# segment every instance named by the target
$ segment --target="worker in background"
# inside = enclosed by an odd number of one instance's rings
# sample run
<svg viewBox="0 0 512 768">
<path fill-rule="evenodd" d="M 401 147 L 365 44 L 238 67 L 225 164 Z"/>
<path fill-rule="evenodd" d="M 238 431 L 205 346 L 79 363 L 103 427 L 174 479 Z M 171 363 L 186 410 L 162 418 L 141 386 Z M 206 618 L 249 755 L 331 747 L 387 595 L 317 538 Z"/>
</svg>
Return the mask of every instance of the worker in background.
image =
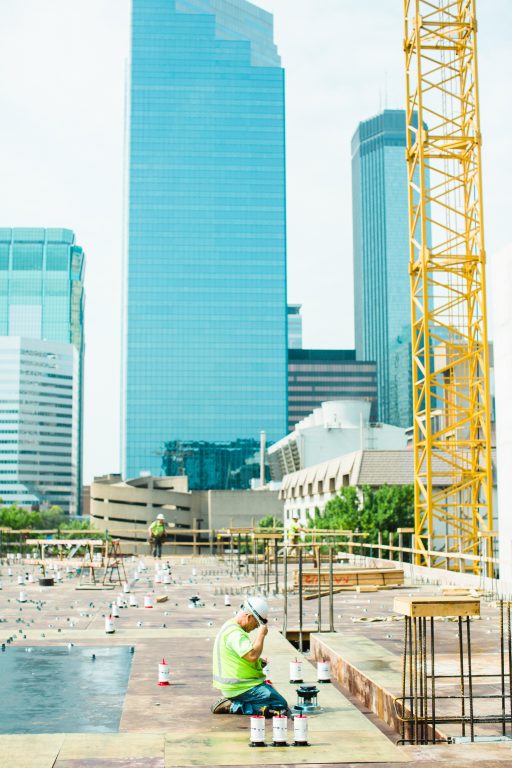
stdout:
<svg viewBox="0 0 512 768">
<path fill-rule="evenodd" d="M 162 550 L 162 544 L 165 540 L 166 536 L 166 524 L 164 515 L 160 513 L 149 527 L 148 532 L 148 540 L 153 558 L 161 558 Z"/>
<path fill-rule="evenodd" d="M 230 619 L 222 626 L 215 640 L 213 651 L 213 686 L 221 690 L 222 696 L 211 708 L 213 714 L 262 714 L 266 717 L 271 717 L 277 712 L 288 712 L 287 702 L 265 679 L 262 655 L 265 638 L 268 632 L 268 604 L 262 597 L 255 596 L 246 598 L 236 616 Z M 257 629 L 254 641 L 250 637 L 250 633 Z"/>
<path fill-rule="evenodd" d="M 286 531 L 287 535 L 287 553 L 288 557 L 293 554 L 298 556 L 298 545 L 300 544 L 301 538 L 300 534 L 303 533 L 305 529 L 299 524 L 300 517 L 298 512 L 295 510 L 292 514 L 292 520 Z"/>
</svg>

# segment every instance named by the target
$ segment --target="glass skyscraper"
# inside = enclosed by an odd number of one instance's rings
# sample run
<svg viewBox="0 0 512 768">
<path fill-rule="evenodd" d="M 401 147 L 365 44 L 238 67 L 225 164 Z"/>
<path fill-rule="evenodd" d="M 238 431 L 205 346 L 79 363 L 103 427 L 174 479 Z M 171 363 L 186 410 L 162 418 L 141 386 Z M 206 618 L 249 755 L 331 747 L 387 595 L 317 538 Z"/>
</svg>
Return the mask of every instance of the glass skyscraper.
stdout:
<svg viewBox="0 0 512 768">
<path fill-rule="evenodd" d="M 239 446 L 258 445 L 260 430 L 265 430 L 270 442 L 286 434 L 287 390 L 284 92 L 284 74 L 273 39 L 273 16 L 244 0 L 133 0 L 128 163 L 127 252 L 125 276 L 122 450 L 124 475 L 131 478 L 146 470 L 156 475 L 176 467 L 189 472 L 191 489 L 204 484 L 190 455 L 207 457 L 209 487 L 230 487 L 235 466 L 222 467 L 212 478 L 216 445 L 223 456 L 246 456 Z"/>
<path fill-rule="evenodd" d="M 66 512 L 75 513 L 79 511 L 81 479 L 82 430 L 84 272 L 85 258 L 82 249 L 76 245 L 74 233 L 68 229 L 20 228 L 0 228 L 0 497 L 4 502 L 31 505 L 43 502 L 60 505 Z"/>
<path fill-rule="evenodd" d="M 357 359 L 375 361 L 377 365 L 378 399 L 378 419 L 404 428 L 412 425 L 412 377 L 410 357 L 411 320 L 409 274 L 408 270 L 409 252 L 407 169 L 405 156 L 406 138 L 406 120 L 404 110 L 385 110 L 382 114 L 360 123 L 352 139 L 355 342 Z"/>
</svg>

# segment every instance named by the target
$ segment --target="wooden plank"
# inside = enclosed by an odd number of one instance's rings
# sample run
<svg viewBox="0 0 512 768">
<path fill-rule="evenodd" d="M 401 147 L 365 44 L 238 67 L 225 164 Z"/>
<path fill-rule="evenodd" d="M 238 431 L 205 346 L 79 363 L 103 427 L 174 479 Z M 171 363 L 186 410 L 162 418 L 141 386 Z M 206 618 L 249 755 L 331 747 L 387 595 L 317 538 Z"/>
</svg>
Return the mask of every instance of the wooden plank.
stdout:
<svg viewBox="0 0 512 768">
<path fill-rule="evenodd" d="M 400 596 L 395 597 L 393 609 L 395 612 L 405 616 L 416 617 L 434 617 L 438 616 L 447 617 L 453 617 L 480 616 L 480 601 L 478 598 L 466 597 L 438 596 L 416 596 L 412 597 Z"/>
</svg>

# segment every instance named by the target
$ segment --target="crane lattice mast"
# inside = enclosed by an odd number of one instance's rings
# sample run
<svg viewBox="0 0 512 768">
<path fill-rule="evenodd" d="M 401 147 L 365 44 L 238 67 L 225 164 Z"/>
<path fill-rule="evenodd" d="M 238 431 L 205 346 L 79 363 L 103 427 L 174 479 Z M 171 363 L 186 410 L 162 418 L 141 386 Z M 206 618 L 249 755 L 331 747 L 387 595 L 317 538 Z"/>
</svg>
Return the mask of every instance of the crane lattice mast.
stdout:
<svg viewBox="0 0 512 768">
<path fill-rule="evenodd" d="M 410 256 L 415 476 L 415 548 L 422 552 L 416 556 L 417 564 L 449 565 L 449 552 L 460 551 L 468 555 L 467 567 L 479 572 L 479 542 L 489 542 L 482 552 L 492 554 L 492 482 L 488 346 L 486 311 L 485 257 L 482 207 L 481 138 L 479 119 L 475 0 L 404 0 L 407 97 L 407 148 L 410 230 Z M 426 549 L 439 551 L 439 556 L 427 556 Z"/>
</svg>

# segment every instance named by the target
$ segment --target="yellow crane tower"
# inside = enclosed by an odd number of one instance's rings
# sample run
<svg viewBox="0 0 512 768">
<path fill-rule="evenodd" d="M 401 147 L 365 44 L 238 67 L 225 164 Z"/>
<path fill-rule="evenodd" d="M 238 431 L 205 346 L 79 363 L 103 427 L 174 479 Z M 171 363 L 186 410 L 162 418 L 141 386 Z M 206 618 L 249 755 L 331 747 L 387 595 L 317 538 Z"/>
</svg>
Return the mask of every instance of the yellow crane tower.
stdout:
<svg viewBox="0 0 512 768">
<path fill-rule="evenodd" d="M 485 257 L 482 205 L 481 146 L 478 94 L 475 0 L 404 0 L 407 101 L 407 149 L 410 231 L 410 277 L 411 283 L 415 490 L 415 543 L 417 564 L 450 565 L 449 553 L 462 552 L 468 557 L 463 568 L 479 573 L 479 554 L 492 555 L 492 482 L 488 346 L 486 308 Z M 492 564 L 487 561 L 487 575 L 493 574 Z M 436 550 L 436 556 L 427 556 L 426 550 Z"/>
</svg>

